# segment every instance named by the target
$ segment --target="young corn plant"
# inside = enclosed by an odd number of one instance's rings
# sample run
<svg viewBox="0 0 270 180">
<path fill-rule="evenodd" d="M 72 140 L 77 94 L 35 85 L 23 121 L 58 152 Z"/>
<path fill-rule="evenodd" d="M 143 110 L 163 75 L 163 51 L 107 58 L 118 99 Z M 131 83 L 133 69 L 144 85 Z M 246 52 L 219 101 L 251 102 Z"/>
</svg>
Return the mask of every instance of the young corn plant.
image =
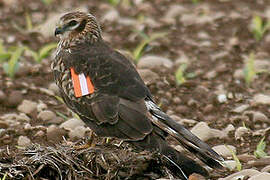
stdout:
<svg viewBox="0 0 270 180">
<path fill-rule="evenodd" d="M 196 4 L 200 2 L 200 0 L 191 0 L 193 4 Z"/>
<path fill-rule="evenodd" d="M 252 28 L 252 32 L 256 40 L 259 41 L 263 38 L 264 34 L 270 29 L 270 20 L 266 21 L 267 22 L 263 21 L 263 20 L 260 16 L 256 15 L 254 15 L 252 19 L 251 28 Z"/>
<path fill-rule="evenodd" d="M 254 155 L 258 158 L 262 158 L 268 155 L 267 154 L 265 151 L 264 151 L 266 147 L 266 145 L 265 140 L 264 142 L 265 137 L 263 137 L 258 144 L 256 150 L 254 151 Z"/>
<path fill-rule="evenodd" d="M 246 60 L 244 70 L 244 78 L 247 85 L 247 86 L 251 86 L 250 85 L 254 79 L 257 73 L 254 65 L 255 57 L 254 58 L 254 53 L 250 53 L 249 58 Z"/>
<path fill-rule="evenodd" d="M 30 49 L 31 48 L 26 47 L 26 49 L 32 56 L 37 63 L 41 63 L 42 60 L 50 55 L 50 52 L 57 47 L 57 43 L 52 43 L 48 44 L 39 49 L 37 52 Z"/>
<path fill-rule="evenodd" d="M 11 54 L 11 52 L 7 51 L 3 44 L 3 42 L 4 41 L 0 40 L 0 63 L 2 63 L 6 61 L 6 60 L 10 58 Z"/>
<path fill-rule="evenodd" d="M 137 46 L 132 53 L 133 59 L 134 59 L 136 64 L 137 64 L 139 60 L 144 53 L 146 49 L 146 48 L 151 42 L 156 40 L 157 39 L 165 37 L 168 34 L 165 32 L 161 32 L 153 33 L 153 34 L 149 36 L 143 32 L 139 32 L 139 35 L 143 38 L 142 40 Z"/>
<path fill-rule="evenodd" d="M 112 5 L 113 6 L 117 6 L 120 2 L 120 0 L 108 0 L 108 3 Z"/>
<path fill-rule="evenodd" d="M 235 162 L 236 162 L 236 169 L 239 171 L 243 170 L 242 169 L 242 165 L 240 161 L 236 155 L 235 153 L 230 147 L 226 146 L 226 147 L 231 153 Z"/>
<path fill-rule="evenodd" d="M 50 5 L 54 0 L 40 0 L 46 5 Z"/>
<path fill-rule="evenodd" d="M 186 79 L 184 75 L 185 75 L 185 71 L 187 67 L 187 64 L 181 64 L 178 68 L 176 72 L 175 73 L 175 77 L 177 85 L 180 85 L 184 83 L 185 81 L 186 83 Z"/>
<path fill-rule="evenodd" d="M 8 173 L 5 173 L 3 177 L 1 178 L 0 176 L 0 180 L 6 180 L 6 179 L 8 175 Z"/>
<path fill-rule="evenodd" d="M 4 62 L 3 67 L 4 71 L 10 78 L 14 78 L 16 72 L 18 71 L 19 67 L 19 60 L 21 57 L 25 49 L 24 47 L 17 47 L 12 51 L 10 51 L 10 56 L 8 62 Z"/>
</svg>

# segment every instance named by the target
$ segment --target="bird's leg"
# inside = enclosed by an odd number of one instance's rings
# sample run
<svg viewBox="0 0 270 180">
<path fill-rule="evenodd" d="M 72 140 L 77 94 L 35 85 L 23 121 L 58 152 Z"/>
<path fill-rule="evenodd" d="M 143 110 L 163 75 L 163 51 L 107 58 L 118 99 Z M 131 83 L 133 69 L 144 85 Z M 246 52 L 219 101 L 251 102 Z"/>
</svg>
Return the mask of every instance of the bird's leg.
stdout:
<svg viewBox="0 0 270 180">
<path fill-rule="evenodd" d="M 90 148 L 94 148 L 96 144 L 95 138 L 96 136 L 95 134 L 91 129 L 89 138 L 87 138 L 86 143 L 82 145 L 79 145 L 73 147 L 77 150 L 78 150 Z"/>
</svg>

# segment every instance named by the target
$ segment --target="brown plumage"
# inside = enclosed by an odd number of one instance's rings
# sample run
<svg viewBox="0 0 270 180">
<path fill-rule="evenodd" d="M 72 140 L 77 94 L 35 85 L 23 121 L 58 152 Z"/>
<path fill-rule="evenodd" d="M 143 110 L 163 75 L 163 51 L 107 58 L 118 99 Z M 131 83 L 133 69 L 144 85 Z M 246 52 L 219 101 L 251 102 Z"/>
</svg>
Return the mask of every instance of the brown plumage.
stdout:
<svg viewBox="0 0 270 180">
<path fill-rule="evenodd" d="M 176 139 L 187 149 L 194 154 L 210 167 L 217 168 L 222 168 L 223 159 L 205 143 L 198 138 L 159 109 L 152 98 L 151 94 L 131 62 L 121 54 L 113 49 L 102 39 L 100 26 L 93 15 L 80 12 L 72 12 L 61 17 L 58 28 L 56 28 L 55 35 L 60 35 L 60 40 L 52 66 L 54 76 L 56 83 L 60 89 L 62 96 L 67 106 L 73 111 L 78 114 L 83 121 L 99 136 L 106 137 L 115 137 L 129 142 L 139 149 L 145 149 L 151 151 L 156 151 L 167 159 L 167 166 L 178 176 L 185 179 L 194 172 L 207 176 L 207 171 L 190 158 L 184 156 L 168 145 L 165 139 L 167 135 L 171 135 Z M 86 77 L 89 77 L 94 87 L 94 92 L 80 97 L 75 97 L 74 86 L 70 71 L 72 67 L 77 74 L 82 74 Z"/>
</svg>

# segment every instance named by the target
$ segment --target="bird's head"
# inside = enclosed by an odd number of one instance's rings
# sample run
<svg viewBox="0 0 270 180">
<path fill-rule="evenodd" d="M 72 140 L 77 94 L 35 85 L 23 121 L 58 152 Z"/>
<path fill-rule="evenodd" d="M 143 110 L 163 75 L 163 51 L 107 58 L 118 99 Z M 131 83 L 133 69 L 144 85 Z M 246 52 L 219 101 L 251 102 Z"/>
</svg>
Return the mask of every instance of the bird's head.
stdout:
<svg viewBox="0 0 270 180">
<path fill-rule="evenodd" d="M 96 19 L 92 14 L 88 13 L 89 14 L 82 12 L 77 11 L 75 12 L 67 13 L 61 17 L 57 26 L 55 30 L 55 36 L 59 36 L 61 40 L 68 40 L 70 41 L 80 39 L 100 39 L 101 37 L 101 29 L 99 24 L 96 20 Z"/>
</svg>

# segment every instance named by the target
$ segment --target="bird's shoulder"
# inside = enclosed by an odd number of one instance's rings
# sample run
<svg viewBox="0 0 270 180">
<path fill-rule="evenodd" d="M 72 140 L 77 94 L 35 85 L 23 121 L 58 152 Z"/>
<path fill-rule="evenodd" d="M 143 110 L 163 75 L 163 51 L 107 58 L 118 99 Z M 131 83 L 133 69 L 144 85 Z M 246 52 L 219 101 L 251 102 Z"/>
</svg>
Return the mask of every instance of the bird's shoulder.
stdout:
<svg viewBox="0 0 270 180">
<path fill-rule="evenodd" d="M 110 46 L 107 42 L 103 41 L 97 41 L 99 42 L 92 43 L 82 42 L 70 47 L 70 49 L 61 52 L 64 64 L 68 68 L 73 67 L 78 74 L 84 73 L 85 75 L 90 77 L 95 87 L 99 92 L 109 94 L 117 95 L 122 98 L 136 101 L 144 98 L 147 96 L 151 96 L 149 91 L 145 84 L 138 73 L 134 65 L 130 60 L 120 53 L 112 48 Z"/>
</svg>

